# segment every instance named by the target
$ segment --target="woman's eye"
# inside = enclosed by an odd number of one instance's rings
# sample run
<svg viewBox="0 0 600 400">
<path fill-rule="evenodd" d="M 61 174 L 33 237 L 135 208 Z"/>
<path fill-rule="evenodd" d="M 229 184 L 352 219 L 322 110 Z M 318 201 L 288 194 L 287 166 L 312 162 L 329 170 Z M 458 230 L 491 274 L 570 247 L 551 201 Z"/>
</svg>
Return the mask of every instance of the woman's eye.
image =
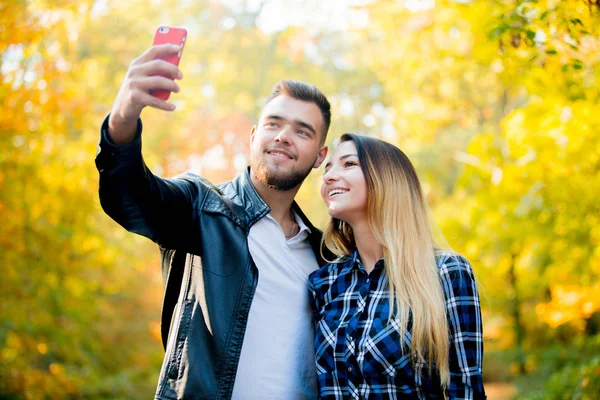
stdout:
<svg viewBox="0 0 600 400">
<path fill-rule="evenodd" d="M 353 161 L 346 161 L 344 164 L 345 167 L 348 167 L 357 165 L 357 163 Z"/>
<path fill-rule="evenodd" d="M 269 127 L 275 127 L 276 125 L 276 123 L 272 122 L 268 122 L 267 125 Z"/>
</svg>

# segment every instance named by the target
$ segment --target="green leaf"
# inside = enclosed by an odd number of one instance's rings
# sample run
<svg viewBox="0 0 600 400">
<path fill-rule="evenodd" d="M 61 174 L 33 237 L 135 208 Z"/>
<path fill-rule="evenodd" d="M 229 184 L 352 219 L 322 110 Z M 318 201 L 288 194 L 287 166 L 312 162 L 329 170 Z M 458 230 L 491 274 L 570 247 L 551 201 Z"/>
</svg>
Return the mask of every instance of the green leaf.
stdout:
<svg viewBox="0 0 600 400">
<path fill-rule="evenodd" d="M 546 54 L 551 55 L 556 55 L 557 53 L 557 51 L 553 49 L 549 49 L 551 50 L 547 50 L 546 53 Z"/>
<path fill-rule="evenodd" d="M 496 28 L 489 32 L 489 37 L 492 38 L 501 36 L 504 31 L 500 28 Z"/>
<path fill-rule="evenodd" d="M 502 23 L 502 24 L 491 31 L 490 30 L 489 37 L 496 37 L 500 36 L 509 29 L 509 25 L 505 23 Z"/>
<path fill-rule="evenodd" d="M 584 26 L 582 22 L 579 18 L 574 18 L 570 20 L 572 21 L 571 22 L 576 25 L 578 24 L 582 26 Z"/>
<path fill-rule="evenodd" d="M 535 38 L 536 34 L 535 32 L 531 30 L 527 30 L 526 33 L 527 37 L 532 40 Z"/>
</svg>

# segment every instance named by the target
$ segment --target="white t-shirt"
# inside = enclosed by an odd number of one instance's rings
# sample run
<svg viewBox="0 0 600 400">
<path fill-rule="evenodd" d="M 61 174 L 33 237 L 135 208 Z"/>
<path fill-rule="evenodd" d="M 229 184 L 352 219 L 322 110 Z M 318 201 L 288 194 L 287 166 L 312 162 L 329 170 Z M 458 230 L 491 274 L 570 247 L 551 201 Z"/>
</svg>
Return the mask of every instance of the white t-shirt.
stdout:
<svg viewBox="0 0 600 400">
<path fill-rule="evenodd" d="M 295 221 L 300 227 L 300 232 L 288 240 L 276 220 L 269 214 L 251 226 L 248 238 L 249 251 L 259 271 L 258 283 L 250 310 L 232 396 L 232 400 L 268 400 L 316 399 L 318 395 L 314 346 L 314 332 L 307 283 L 308 275 L 318 268 L 317 260 L 307 239 L 309 229 L 296 214 Z"/>
</svg>

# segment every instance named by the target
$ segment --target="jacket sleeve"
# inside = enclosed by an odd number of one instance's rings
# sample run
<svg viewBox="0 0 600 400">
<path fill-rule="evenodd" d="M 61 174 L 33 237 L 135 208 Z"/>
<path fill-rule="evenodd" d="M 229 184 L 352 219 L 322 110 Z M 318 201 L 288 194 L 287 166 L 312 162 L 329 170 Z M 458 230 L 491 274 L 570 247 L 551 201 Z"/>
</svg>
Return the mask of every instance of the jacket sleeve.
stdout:
<svg viewBox="0 0 600 400">
<path fill-rule="evenodd" d="M 450 383 L 445 396 L 450 400 L 477 400 L 486 398 L 482 377 L 483 340 L 482 323 L 479 297 L 476 283 L 470 263 L 464 257 L 457 255 L 451 255 L 443 260 L 440 270 L 440 275 L 445 295 L 447 315 L 450 331 L 450 352 L 449 357 Z"/>
<path fill-rule="evenodd" d="M 108 116 L 102 124 L 100 140 L 95 161 L 99 174 L 99 195 L 102 208 L 113 219 L 129 231 L 149 238 L 161 246 L 167 248 L 181 248 L 193 253 L 199 247 L 198 236 L 199 215 L 196 211 L 198 204 L 208 189 L 197 181 L 183 178 L 165 179 L 155 176 L 145 164 L 141 152 L 141 144 L 142 122 L 138 120 L 137 133 L 131 144 L 121 146 L 115 145 L 110 139 L 108 133 Z"/>
</svg>

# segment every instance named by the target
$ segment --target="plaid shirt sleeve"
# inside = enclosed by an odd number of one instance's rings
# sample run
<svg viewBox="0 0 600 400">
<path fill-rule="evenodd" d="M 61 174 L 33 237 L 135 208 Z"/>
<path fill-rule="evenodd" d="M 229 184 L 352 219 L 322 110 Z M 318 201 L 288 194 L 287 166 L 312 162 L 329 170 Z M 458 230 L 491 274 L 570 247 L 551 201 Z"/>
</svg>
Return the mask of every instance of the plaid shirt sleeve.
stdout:
<svg viewBox="0 0 600 400">
<path fill-rule="evenodd" d="M 314 272 L 309 277 L 308 281 L 309 299 L 309 303 L 312 311 L 313 317 L 313 321 L 318 321 L 319 309 L 318 305 L 317 303 L 318 299 L 316 295 L 316 289 L 315 285 L 313 281 Z"/>
<path fill-rule="evenodd" d="M 479 296 L 473 272 L 470 264 L 464 257 L 453 254 L 446 254 L 438 259 L 438 263 L 441 281 L 444 290 L 450 334 L 450 352 L 449 356 L 450 382 L 446 395 L 448 400 L 463 399 L 486 399 L 482 378 L 482 360 L 483 354 L 482 323 Z"/>
</svg>

